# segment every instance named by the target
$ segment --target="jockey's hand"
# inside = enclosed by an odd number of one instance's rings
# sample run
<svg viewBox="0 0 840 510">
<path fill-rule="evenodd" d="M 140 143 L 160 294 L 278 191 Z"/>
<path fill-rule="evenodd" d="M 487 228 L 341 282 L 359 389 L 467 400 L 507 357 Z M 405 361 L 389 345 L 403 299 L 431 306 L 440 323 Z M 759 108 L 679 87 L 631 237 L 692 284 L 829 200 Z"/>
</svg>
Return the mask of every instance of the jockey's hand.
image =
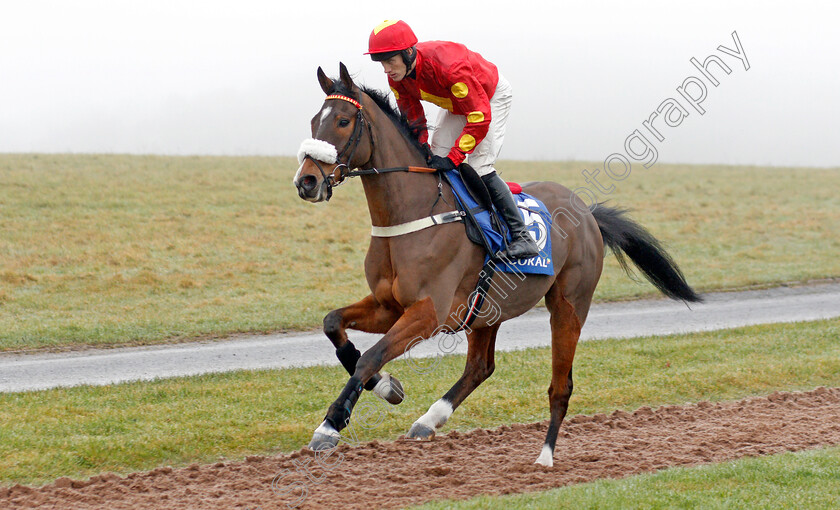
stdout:
<svg viewBox="0 0 840 510">
<path fill-rule="evenodd" d="M 433 156 L 433 153 L 429 144 L 425 142 L 422 146 L 423 150 L 423 155 L 428 163 L 429 159 Z"/>
<path fill-rule="evenodd" d="M 444 171 L 454 170 L 456 167 L 452 161 L 447 157 L 443 157 L 436 155 L 432 155 L 428 161 L 428 165 L 432 168 L 437 170 Z"/>
</svg>

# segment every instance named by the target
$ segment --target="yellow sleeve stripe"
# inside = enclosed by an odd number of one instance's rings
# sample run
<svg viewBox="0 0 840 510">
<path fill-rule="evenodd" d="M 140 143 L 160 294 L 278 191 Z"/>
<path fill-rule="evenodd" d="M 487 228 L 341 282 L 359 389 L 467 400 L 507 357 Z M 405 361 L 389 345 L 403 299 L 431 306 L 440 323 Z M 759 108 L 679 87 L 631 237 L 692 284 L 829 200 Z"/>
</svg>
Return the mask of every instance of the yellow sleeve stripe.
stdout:
<svg viewBox="0 0 840 510">
<path fill-rule="evenodd" d="M 485 120 L 485 116 L 483 112 L 479 111 L 472 111 L 467 116 L 467 123 L 480 123 Z"/>
<path fill-rule="evenodd" d="M 392 87 L 390 87 L 390 88 L 393 93 L 396 100 L 399 100 L 399 93 Z"/>
</svg>

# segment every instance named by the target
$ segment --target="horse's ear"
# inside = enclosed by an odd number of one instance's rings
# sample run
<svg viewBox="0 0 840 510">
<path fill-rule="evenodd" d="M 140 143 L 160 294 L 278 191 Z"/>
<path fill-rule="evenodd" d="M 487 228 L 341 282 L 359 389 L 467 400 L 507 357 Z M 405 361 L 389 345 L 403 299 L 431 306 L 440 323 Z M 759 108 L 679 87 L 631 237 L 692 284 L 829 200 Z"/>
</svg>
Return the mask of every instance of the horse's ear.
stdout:
<svg viewBox="0 0 840 510">
<path fill-rule="evenodd" d="M 352 90 L 354 89 L 354 84 L 352 78 L 345 65 L 340 61 L 340 78 L 342 83 L 347 89 Z"/>
<path fill-rule="evenodd" d="M 325 94 L 329 94 L 333 91 L 334 87 L 334 83 L 331 79 L 326 76 L 321 67 L 318 67 L 317 74 L 320 85 Z"/>
</svg>

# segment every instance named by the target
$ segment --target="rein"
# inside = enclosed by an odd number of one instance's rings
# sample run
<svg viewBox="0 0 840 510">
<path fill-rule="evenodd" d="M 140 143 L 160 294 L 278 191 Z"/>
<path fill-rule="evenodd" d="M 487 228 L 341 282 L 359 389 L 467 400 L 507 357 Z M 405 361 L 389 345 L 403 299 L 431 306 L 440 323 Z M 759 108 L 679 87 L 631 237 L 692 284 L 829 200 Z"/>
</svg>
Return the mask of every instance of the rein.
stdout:
<svg viewBox="0 0 840 510">
<path fill-rule="evenodd" d="M 395 167 L 379 169 L 375 168 L 349 171 L 344 174 L 345 177 L 352 177 L 368 175 L 376 175 L 385 173 L 396 172 L 434 173 L 438 171 L 436 169 L 424 167 L 406 166 L 402 167 Z"/>
</svg>

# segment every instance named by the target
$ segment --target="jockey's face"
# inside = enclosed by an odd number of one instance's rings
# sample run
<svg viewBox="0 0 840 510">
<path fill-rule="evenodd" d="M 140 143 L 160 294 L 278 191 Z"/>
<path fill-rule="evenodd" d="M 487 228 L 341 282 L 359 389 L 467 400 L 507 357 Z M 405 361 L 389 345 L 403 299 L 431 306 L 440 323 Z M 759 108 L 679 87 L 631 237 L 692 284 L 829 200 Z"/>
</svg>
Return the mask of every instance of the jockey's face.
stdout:
<svg viewBox="0 0 840 510">
<path fill-rule="evenodd" d="M 379 62 L 383 65 L 384 72 L 388 75 L 390 79 L 396 82 L 401 81 L 409 72 L 401 54 L 397 54 L 390 58 Z M 409 53 L 414 49 L 408 49 Z"/>
</svg>

